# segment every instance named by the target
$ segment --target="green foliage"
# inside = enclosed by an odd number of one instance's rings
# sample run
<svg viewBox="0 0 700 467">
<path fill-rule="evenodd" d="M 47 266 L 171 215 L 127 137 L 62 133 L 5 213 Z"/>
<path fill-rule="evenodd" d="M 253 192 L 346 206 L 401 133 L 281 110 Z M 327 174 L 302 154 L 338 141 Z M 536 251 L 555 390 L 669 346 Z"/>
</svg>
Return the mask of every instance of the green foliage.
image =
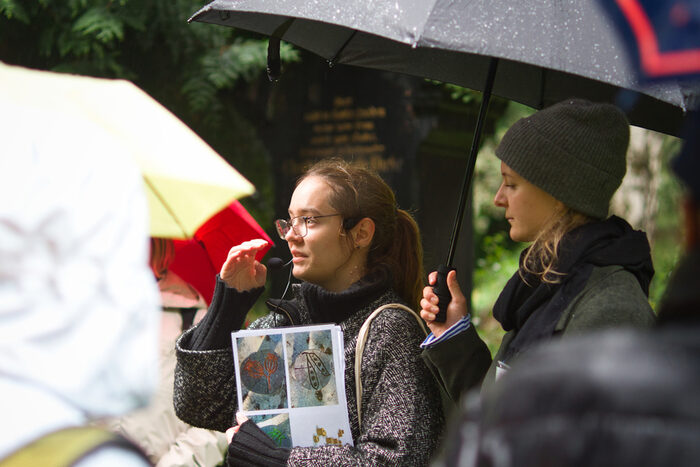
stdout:
<svg viewBox="0 0 700 467">
<path fill-rule="evenodd" d="M 267 42 L 243 38 L 235 38 L 232 44 L 208 51 L 199 58 L 199 66 L 194 73 L 188 74 L 182 87 L 182 91 L 189 103 L 191 109 L 195 112 L 207 112 L 209 124 L 219 124 L 220 112 L 211 112 L 212 109 L 220 110 L 221 103 L 216 98 L 217 93 L 223 90 L 232 88 L 235 84 L 241 81 L 249 82 L 257 78 L 267 62 Z M 298 51 L 288 44 L 281 44 L 280 51 L 280 58 L 286 62 L 292 62 L 300 60 Z"/>
<path fill-rule="evenodd" d="M 220 113 L 222 107 L 220 91 L 233 88 L 238 82 L 255 80 L 265 69 L 267 56 L 267 40 L 249 37 L 247 33 L 228 28 L 198 23 L 188 24 L 186 20 L 202 6 L 201 2 L 189 0 L 90 0 L 40 1 L 21 3 L 17 0 L 0 0 L 0 49 L 0 60 L 36 68 L 98 76 L 130 79 L 148 90 L 166 87 L 184 95 L 189 107 L 183 108 L 179 103 L 180 96 L 158 95 L 158 99 L 168 107 L 187 113 Z M 298 52 L 287 44 L 283 44 L 280 53 L 283 63 L 299 60 Z"/>
<path fill-rule="evenodd" d="M 127 0 L 116 1 L 100 0 L 71 0 L 63 2 L 37 1 L 21 5 L 15 0 L 0 0 L 0 38 L 3 44 L 0 48 L 0 58 L 9 62 L 33 67 L 103 76 L 130 77 L 119 57 L 119 47 L 129 29 L 144 29 L 143 20 L 136 13 Z"/>
<path fill-rule="evenodd" d="M 678 180 L 671 171 L 667 163 L 663 163 L 661 174 L 661 180 L 658 191 L 658 207 L 655 220 L 656 226 L 655 236 L 652 246 L 652 255 L 655 271 L 655 276 L 651 283 L 649 296 L 652 307 L 658 311 L 658 306 L 665 291 L 669 279 L 678 261 L 683 253 L 683 238 L 681 212 L 681 200 L 683 188 Z M 670 137 L 666 139 L 661 153 L 667 155 L 666 161 L 670 160 L 680 151 L 680 140 Z"/>
<path fill-rule="evenodd" d="M 469 104 L 476 101 L 480 102 L 481 97 L 481 93 L 477 91 L 457 85 L 449 83 L 445 83 L 434 80 L 426 80 L 436 85 L 440 86 L 448 92 L 452 100 L 458 101 L 464 104 Z"/>
<path fill-rule="evenodd" d="M 244 201 L 248 209 L 263 223 L 272 216 L 272 189 L 266 165 L 268 157 L 254 127 L 238 109 L 247 103 L 239 101 L 233 91 L 243 83 L 255 82 L 265 70 L 267 58 L 267 40 L 230 28 L 200 23 L 188 23 L 187 19 L 204 5 L 201 0 L 33 0 L 0 0 L 0 61 L 34 68 L 111 78 L 130 79 L 172 111 L 199 134 L 258 188 L 257 197 Z M 283 64 L 299 60 L 299 53 L 288 44 L 281 44 L 280 54 Z"/>
<path fill-rule="evenodd" d="M 14 0 L 0 0 L 0 15 L 4 16 L 8 19 L 15 19 L 25 24 L 29 23 L 29 16 L 27 12 L 18 1 Z"/>
<path fill-rule="evenodd" d="M 477 259 L 474 274 L 472 297 L 472 319 L 480 335 L 494 355 L 497 350 L 504 333 L 500 325 L 492 316 L 492 307 L 505 284 L 518 267 L 519 248 L 513 248 L 519 246 L 510 240 L 506 229 L 490 235 L 483 236 L 478 249 L 480 253 Z"/>
<path fill-rule="evenodd" d="M 106 8 L 102 7 L 96 7 L 90 9 L 77 18 L 72 28 L 72 31 L 83 37 L 96 39 L 99 43 L 108 44 L 114 41 L 121 41 L 124 36 L 124 22 Z"/>
</svg>

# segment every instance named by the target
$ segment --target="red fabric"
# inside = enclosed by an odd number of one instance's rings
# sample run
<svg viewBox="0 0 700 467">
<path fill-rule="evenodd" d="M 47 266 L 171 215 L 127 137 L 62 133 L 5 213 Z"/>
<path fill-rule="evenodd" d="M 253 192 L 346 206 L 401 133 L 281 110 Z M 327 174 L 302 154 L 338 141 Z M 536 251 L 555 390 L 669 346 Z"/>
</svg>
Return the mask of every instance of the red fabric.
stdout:
<svg viewBox="0 0 700 467">
<path fill-rule="evenodd" d="M 233 201 L 229 206 L 213 216 L 199 228 L 191 240 L 175 240 L 175 259 L 169 268 L 195 288 L 209 304 L 211 300 L 216 282 L 215 278 L 227 257 L 230 248 L 245 241 L 258 238 L 264 239 L 269 242 L 268 246 L 260 251 L 256 257 L 260 261 L 274 243 L 261 227 L 238 201 Z"/>
</svg>

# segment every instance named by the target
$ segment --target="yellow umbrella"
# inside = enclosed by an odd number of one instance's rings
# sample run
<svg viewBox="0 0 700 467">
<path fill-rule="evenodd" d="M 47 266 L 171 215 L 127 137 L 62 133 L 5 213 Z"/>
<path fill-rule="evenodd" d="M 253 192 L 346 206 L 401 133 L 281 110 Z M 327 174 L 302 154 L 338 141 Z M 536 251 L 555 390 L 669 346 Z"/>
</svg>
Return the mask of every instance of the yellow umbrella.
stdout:
<svg viewBox="0 0 700 467">
<path fill-rule="evenodd" d="M 236 199 L 254 193 L 254 186 L 248 181 L 185 124 L 159 103 L 129 81 L 95 78 L 36 70 L 6 65 L 0 62 L 0 98 L 23 106 L 62 112 L 90 120 L 105 128 L 115 139 L 104 144 L 118 144 L 136 160 L 142 171 L 149 203 L 152 236 L 175 238 L 190 238 L 202 223 Z"/>
</svg>

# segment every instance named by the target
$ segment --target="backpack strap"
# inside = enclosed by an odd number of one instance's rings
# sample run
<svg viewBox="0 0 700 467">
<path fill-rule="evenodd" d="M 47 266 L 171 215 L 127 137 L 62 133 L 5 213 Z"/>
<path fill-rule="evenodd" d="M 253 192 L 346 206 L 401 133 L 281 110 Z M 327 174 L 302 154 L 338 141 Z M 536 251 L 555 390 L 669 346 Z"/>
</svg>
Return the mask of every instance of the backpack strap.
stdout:
<svg viewBox="0 0 700 467">
<path fill-rule="evenodd" d="M 72 427 L 52 432 L 26 445 L 0 461 L 0 467 L 24 467 L 31 466 L 54 467 L 67 467 L 71 466 L 93 452 L 101 448 L 110 446 L 132 450 L 137 454 L 142 456 L 146 462 L 151 463 L 138 447 L 121 436 L 101 428 L 89 427 Z"/>
<path fill-rule="evenodd" d="M 356 346 L 355 363 L 354 369 L 355 375 L 356 402 L 358 421 L 358 425 L 361 426 L 361 403 L 363 388 L 362 390 L 361 374 L 362 358 L 371 323 L 379 313 L 386 309 L 400 309 L 406 311 L 416 318 L 421 329 L 427 334 L 422 320 L 414 310 L 405 305 L 398 303 L 390 303 L 381 306 L 371 313 L 362 326 L 358 334 Z"/>
</svg>

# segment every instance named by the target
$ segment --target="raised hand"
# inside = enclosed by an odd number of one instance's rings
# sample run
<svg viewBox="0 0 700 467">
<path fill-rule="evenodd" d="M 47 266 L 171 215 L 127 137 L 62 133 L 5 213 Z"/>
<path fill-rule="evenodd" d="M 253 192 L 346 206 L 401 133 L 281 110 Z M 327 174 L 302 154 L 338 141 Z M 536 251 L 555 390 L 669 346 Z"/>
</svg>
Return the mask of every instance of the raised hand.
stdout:
<svg viewBox="0 0 700 467">
<path fill-rule="evenodd" d="M 254 239 L 233 247 L 229 251 L 228 256 L 222 267 L 220 274 L 221 279 L 230 287 L 234 288 L 240 291 L 246 291 L 265 285 L 267 268 L 255 259 L 255 257 L 258 251 L 266 246 L 268 242 L 262 239 Z"/>
<path fill-rule="evenodd" d="M 425 287 L 423 291 L 423 297 L 420 302 L 421 308 L 420 314 L 434 335 L 438 337 L 468 313 L 467 305 L 467 301 L 460 288 L 456 276 L 456 271 L 452 270 L 447 274 L 447 285 L 452 296 L 452 299 L 448 305 L 447 310 L 447 318 L 444 323 L 434 322 L 435 316 L 439 310 L 438 307 L 438 297 L 433 291 L 432 286 L 436 283 L 437 273 L 435 271 L 429 274 L 428 278 L 430 286 Z"/>
</svg>

